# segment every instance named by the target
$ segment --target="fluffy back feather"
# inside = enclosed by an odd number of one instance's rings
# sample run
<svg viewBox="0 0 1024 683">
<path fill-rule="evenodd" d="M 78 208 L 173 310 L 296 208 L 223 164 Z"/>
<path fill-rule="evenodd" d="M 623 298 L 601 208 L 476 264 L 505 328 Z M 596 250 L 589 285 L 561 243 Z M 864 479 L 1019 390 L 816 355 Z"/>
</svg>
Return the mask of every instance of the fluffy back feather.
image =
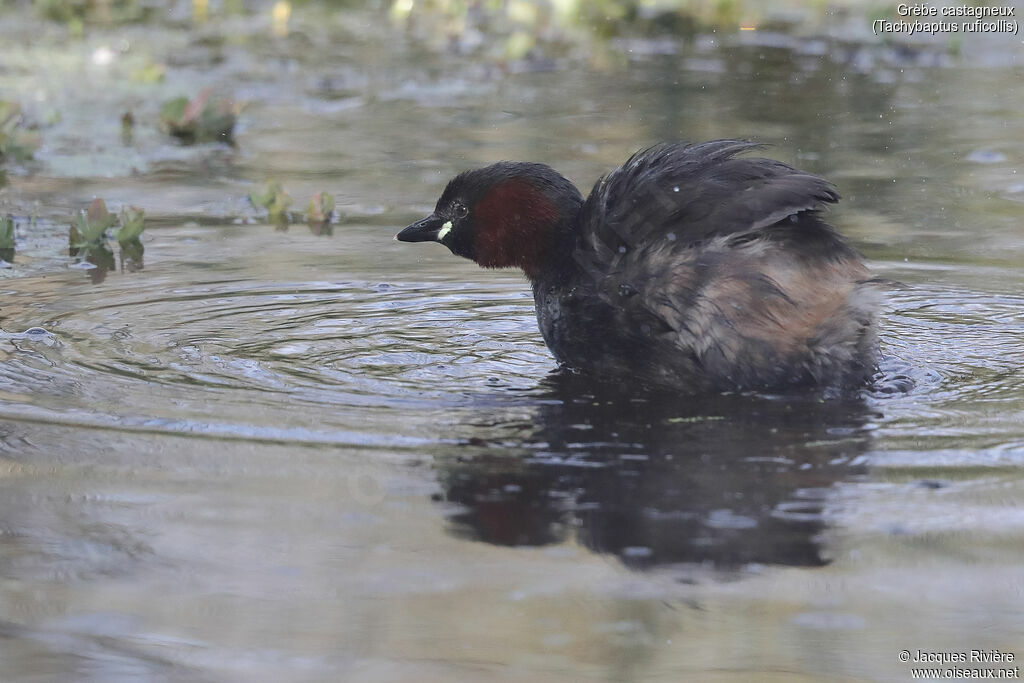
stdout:
<svg viewBox="0 0 1024 683">
<path fill-rule="evenodd" d="M 788 217 L 806 211 L 816 210 L 839 199 L 839 195 L 827 181 L 777 161 L 761 158 L 736 157 L 740 153 L 759 148 L 759 144 L 738 140 L 719 140 L 700 144 L 666 143 L 636 153 L 626 163 L 597 182 L 582 209 L 579 223 L 595 247 L 616 252 L 622 247 L 631 248 L 668 233 L 683 246 L 718 236 L 745 233 L 771 226 Z M 832 231 L 822 223 L 822 230 Z"/>
</svg>

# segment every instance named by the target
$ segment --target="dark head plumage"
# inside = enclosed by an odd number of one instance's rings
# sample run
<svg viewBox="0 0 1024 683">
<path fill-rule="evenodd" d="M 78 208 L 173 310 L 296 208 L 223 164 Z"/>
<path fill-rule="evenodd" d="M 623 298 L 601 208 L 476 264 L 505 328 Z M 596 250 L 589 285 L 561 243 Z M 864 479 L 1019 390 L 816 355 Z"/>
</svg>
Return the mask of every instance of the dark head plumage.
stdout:
<svg viewBox="0 0 1024 683">
<path fill-rule="evenodd" d="M 439 241 L 455 254 L 472 260 L 485 267 L 520 267 L 529 274 L 540 268 L 548 253 L 558 246 L 559 237 L 568 234 L 583 202 L 581 195 L 573 184 L 548 166 L 538 163 L 502 161 L 487 167 L 463 172 L 449 182 L 430 216 L 402 230 L 395 238 L 401 241 Z"/>
</svg>

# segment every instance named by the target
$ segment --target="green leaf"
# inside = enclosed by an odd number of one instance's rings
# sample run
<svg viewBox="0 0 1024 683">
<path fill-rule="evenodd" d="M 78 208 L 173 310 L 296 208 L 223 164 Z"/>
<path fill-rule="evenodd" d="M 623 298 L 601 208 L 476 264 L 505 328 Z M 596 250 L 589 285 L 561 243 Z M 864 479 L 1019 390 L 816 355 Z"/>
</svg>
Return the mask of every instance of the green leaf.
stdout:
<svg viewBox="0 0 1024 683">
<path fill-rule="evenodd" d="M 276 197 L 284 192 L 283 188 L 279 182 L 274 181 L 267 182 L 262 191 L 253 191 L 248 197 L 251 203 L 256 207 L 269 208 L 274 202 Z"/>
<path fill-rule="evenodd" d="M 331 234 L 332 230 L 330 224 L 335 206 L 335 201 L 332 194 L 324 192 L 320 192 L 313 196 L 307 209 L 307 223 L 315 235 Z"/>
<path fill-rule="evenodd" d="M 103 198 L 95 198 L 86 210 L 79 212 L 77 219 L 77 226 L 72 226 L 69 236 L 70 246 L 72 250 L 85 247 L 92 247 L 102 244 L 106 238 L 106 230 L 116 223 L 116 217 L 108 211 Z"/>
<path fill-rule="evenodd" d="M 273 201 L 268 207 L 268 214 L 271 222 L 279 224 L 286 223 L 288 218 L 287 209 L 292 205 L 293 201 L 291 197 L 284 191 L 275 196 Z"/>
<path fill-rule="evenodd" d="M 307 210 L 307 220 L 311 223 L 323 223 L 329 221 L 333 213 L 335 206 L 335 201 L 332 194 L 324 192 L 313 195 Z"/>
<path fill-rule="evenodd" d="M 132 206 L 122 208 L 120 219 L 121 226 L 116 234 L 116 239 L 122 247 L 131 242 L 138 242 L 141 235 L 145 229 L 144 222 L 144 210 L 140 208 Z"/>
<path fill-rule="evenodd" d="M 180 125 L 183 119 L 185 109 L 188 104 L 188 97 L 179 97 L 168 101 L 163 104 L 160 113 L 160 119 L 162 124 L 169 127 L 175 125 Z"/>
<path fill-rule="evenodd" d="M 81 248 L 84 246 L 85 242 L 79 229 L 73 224 L 71 224 L 69 232 L 69 256 L 73 257 L 77 256 Z"/>
<path fill-rule="evenodd" d="M 287 223 L 288 217 L 287 211 L 294 201 L 283 188 L 279 182 L 271 181 L 265 185 L 263 191 L 250 192 L 249 199 L 254 206 L 266 208 L 271 222 L 278 224 Z"/>
<path fill-rule="evenodd" d="M 202 90 L 192 101 L 182 96 L 164 103 L 160 115 L 161 123 L 168 133 L 186 142 L 230 141 L 237 118 L 239 107 L 232 99 L 213 96 L 210 88 Z"/>
</svg>

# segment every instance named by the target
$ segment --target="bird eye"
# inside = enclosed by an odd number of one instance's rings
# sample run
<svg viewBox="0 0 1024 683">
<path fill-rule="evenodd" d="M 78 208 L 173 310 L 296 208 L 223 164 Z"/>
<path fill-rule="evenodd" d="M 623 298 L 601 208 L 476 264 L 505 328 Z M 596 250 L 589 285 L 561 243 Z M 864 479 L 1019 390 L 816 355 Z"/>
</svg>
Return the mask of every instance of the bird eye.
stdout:
<svg viewBox="0 0 1024 683">
<path fill-rule="evenodd" d="M 453 210 L 455 217 L 460 218 L 464 218 L 468 215 L 469 211 L 467 207 L 461 203 L 455 203 L 453 206 Z"/>
</svg>

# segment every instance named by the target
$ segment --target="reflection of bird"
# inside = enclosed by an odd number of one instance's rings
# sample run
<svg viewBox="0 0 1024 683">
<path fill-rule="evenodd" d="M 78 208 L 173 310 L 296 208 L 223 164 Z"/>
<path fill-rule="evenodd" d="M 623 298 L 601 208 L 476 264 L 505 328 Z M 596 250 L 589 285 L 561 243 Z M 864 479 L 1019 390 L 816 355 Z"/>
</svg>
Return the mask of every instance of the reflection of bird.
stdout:
<svg viewBox="0 0 1024 683">
<path fill-rule="evenodd" d="M 593 551 L 617 556 L 629 566 L 646 567 L 708 562 L 722 568 L 754 563 L 817 567 L 828 562 L 819 537 L 826 527 L 825 507 L 835 483 L 862 473 L 862 468 L 850 465 L 869 443 L 860 428 L 867 418 L 865 404 L 859 399 L 820 401 L 810 398 L 767 399 L 743 396 L 717 396 L 694 405 L 692 401 L 615 400 L 582 377 L 566 374 L 552 378 L 534 417 L 533 431 L 524 437 L 518 409 L 509 428 L 516 433 L 512 439 L 489 412 L 490 426 L 473 430 L 476 437 L 461 449 L 457 458 L 439 460 L 439 476 L 444 500 L 463 506 L 451 516 L 453 534 L 498 545 L 549 545 L 572 538 Z"/>
<path fill-rule="evenodd" d="M 826 181 L 776 161 L 735 156 L 757 146 L 749 142 L 721 140 L 697 145 L 662 144 L 640 152 L 597 183 L 586 202 L 568 180 L 543 164 L 503 162 L 456 176 L 448 185 L 431 215 L 397 234 L 400 241 L 436 241 L 485 267 L 521 267 L 532 282 L 539 324 L 546 343 L 563 365 L 610 379 L 627 379 L 684 392 L 743 389 L 776 389 L 802 385 L 849 386 L 864 383 L 873 371 L 875 298 L 863 260 L 816 212 L 839 197 Z"/>
</svg>

